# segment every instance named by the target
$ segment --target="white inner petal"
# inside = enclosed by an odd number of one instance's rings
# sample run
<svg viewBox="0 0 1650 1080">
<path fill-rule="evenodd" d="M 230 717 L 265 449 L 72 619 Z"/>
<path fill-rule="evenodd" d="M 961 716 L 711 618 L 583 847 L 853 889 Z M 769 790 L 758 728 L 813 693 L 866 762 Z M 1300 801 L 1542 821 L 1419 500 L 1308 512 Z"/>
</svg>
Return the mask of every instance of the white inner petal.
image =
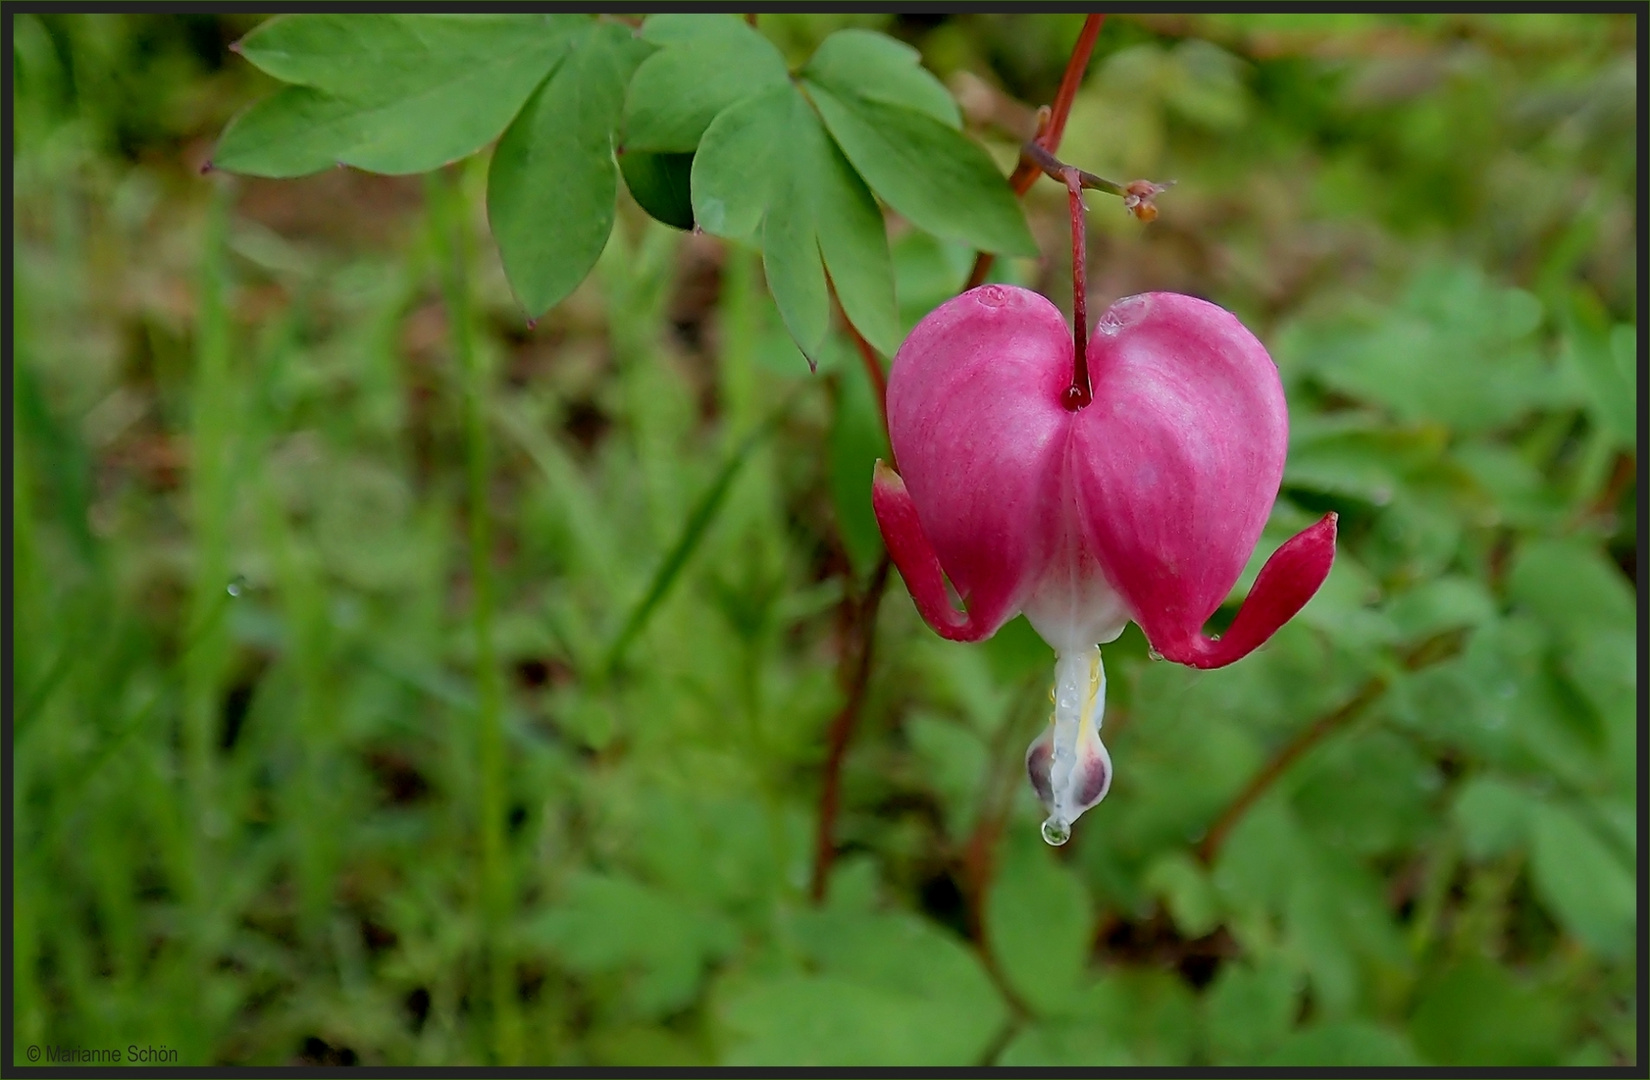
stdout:
<svg viewBox="0 0 1650 1080">
<path fill-rule="evenodd" d="M 1076 652 L 1116 639 L 1131 616 L 1121 596 L 1109 584 L 1096 559 L 1088 552 L 1079 521 L 1078 498 L 1073 477 L 1079 465 L 1069 460 L 1062 472 L 1060 499 L 1060 533 L 1032 592 L 1021 608 L 1036 632 L 1059 653 Z M 1075 442 L 1067 449 L 1068 459 L 1074 451 Z"/>
<path fill-rule="evenodd" d="M 1073 653 L 1115 640 L 1129 621 L 1130 615 L 1121 595 L 1111 588 L 1092 559 L 1078 555 L 1049 568 L 1023 607 L 1026 618 L 1036 632 L 1059 653 Z"/>
<path fill-rule="evenodd" d="M 1038 783 L 1040 777 L 1033 773 L 1033 785 L 1046 790 L 1045 802 L 1049 815 L 1043 826 L 1043 837 L 1051 844 L 1062 844 L 1069 837 L 1071 825 L 1084 812 L 1101 801 L 1110 787 L 1111 761 L 1099 734 L 1104 715 L 1105 677 L 1099 646 L 1090 645 L 1085 648 L 1061 651 L 1057 656 L 1052 729 L 1033 743 L 1033 751 L 1045 738 L 1050 743 L 1047 758 L 1028 751 L 1028 768 L 1038 769 L 1047 763 L 1047 786 Z"/>
</svg>

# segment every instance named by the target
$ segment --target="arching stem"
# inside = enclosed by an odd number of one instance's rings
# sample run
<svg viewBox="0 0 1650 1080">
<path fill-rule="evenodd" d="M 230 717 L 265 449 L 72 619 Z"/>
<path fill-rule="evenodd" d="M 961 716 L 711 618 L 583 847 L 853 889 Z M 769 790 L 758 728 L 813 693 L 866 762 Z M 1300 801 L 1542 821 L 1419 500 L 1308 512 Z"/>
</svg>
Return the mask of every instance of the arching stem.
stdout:
<svg viewBox="0 0 1650 1080">
<path fill-rule="evenodd" d="M 1035 144 L 1051 154 L 1058 150 L 1065 124 L 1077 90 L 1082 80 L 1106 16 L 1100 13 L 1088 15 L 1067 63 L 1053 106 L 1048 112 L 1046 124 L 1041 124 L 1034 140 Z M 1017 196 L 1023 196 L 1030 188 L 1040 170 L 1039 165 L 1023 156 L 1008 180 Z M 994 260 L 994 253 L 982 250 L 978 255 L 964 289 L 971 289 L 985 282 Z"/>
<path fill-rule="evenodd" d="M 1066 393 L 1063 403 L 1068 410 L 1075 411 L 1087 406 L 1093 400 L 1087 361 L 1086 264 L 1086 218 L 1079 170 L 1068 166 L 1060 174 L 1067 187 L 1072 238 L 1073 322 L 1074 361 L 1072 382 Z"/>
<path fill-rule="evenodd" d="M 1053 104 L 1050 125 L 1039 143 L 1051 151 L 1058 150 L 1069 113 L 1088 64 L 1106 16 L 1102 12 L 1088 15 L 1069 59 Z"/>
</svg>

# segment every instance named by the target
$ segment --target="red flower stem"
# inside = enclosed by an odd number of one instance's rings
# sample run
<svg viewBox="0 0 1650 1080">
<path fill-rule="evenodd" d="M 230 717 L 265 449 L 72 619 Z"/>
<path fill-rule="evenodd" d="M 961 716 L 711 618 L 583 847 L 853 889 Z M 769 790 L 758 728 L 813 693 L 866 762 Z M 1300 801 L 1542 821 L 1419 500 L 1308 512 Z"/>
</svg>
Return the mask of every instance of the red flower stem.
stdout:
<svg viewBox="0 0 1650 1080">
<path fill-rule="evenodd" d="M 1052 154 L 1057 151 L 1076 92 L 1084 75 L 1106 15 L 1102 13 L 1088 15 L 1064 70 L 1054 104 L 1048 112 L 1046 123 L 1042 123 L 1033 141 L 1036 145 Z M 1023 154 L 1008 181 L 1016 196 L 1022 196 L 1031 188 L 1042 167 Z M 978 254 L 972 271 L 964 287 L 964 292 L 984 283 L 994 261 L 994 253 L 983 251 Z"/>
<path fill-rule="evenodd" d="M 1068 389 L 1063 403 L 1068 410 L 1075 411 L 1087 406 L 1093 398 L 1086 356 L 1087 340 L 1086 283 L 1086 219 L 1079 170 L 1068 167 L 1061 172 L 1067 188 L 1072 239 L 1073 319 L 1074 362 L 1072 384 Z"/>
<path fill-rule="evenodd" d="M 843 323 L 860 356 L 873 390 L 883 424 L 885 434 L 888 434 L 887 396 L 887 381 L 880 357 L 873 346 L 863 337 L 844 312 Z M 891 438 L 888 451 L 892 459 Z M 897 469 L 897 465 L 890 461 L 891 465 Z"/>
<path fill-rule="evenodd" d="M 1050 123 L 1040 142 L 1042 146 L 1052 152 L 1058 149 L 1074 98 L 1085 72 L 1106 16 L 1102 13 L 1088 15 L 1069 59 L 1053 104 Z"/>
</svg>

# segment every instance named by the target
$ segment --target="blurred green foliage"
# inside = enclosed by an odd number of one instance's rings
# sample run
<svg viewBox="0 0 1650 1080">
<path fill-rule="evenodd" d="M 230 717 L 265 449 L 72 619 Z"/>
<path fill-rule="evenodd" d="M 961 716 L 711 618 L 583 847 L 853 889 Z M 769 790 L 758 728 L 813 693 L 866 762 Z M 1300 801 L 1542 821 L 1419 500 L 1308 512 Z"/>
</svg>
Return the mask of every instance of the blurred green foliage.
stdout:
<svg viewBox="0 0 1650 1080">
<path fill-rule="evenodd" d="M 339 170 L 291 183 L 196 176 L 224 122 L 274 85 L 226 51 L 257 17 L 43 14 L 14 16 L 14 1018 L 17 1047 L 170 1045 L 184 1063 L 874 1064 L 1579 1065 L 1634 1061 L 1638 724 L 1634 121 L 1637 98 L 1631 17 L 1590 15 L 1112 16 L 1074 110 L 1062 156 L 1104 176 L 1179 180 L 1150 227 L 1091 195 L 1090 282 L 1097 301 L 1162 287 L 1204 295 L 1236 311 L 1274 349 L 1294 418 L 1285 489 L 1239 595 L 1278 542 L 1328 508 L 1342 515 L 1337 567 L 1321 594 L 1260 653 L 1214 673 L 1151 662 L 1136 629 L 1109 649 L 1114 790 L 1059 853 L 1043 847 L 1018 763 L 1041 718 L 1050 655 L 1020 621 L 983 646 L 945 644 L 924 628 L 895 581 L 882 605 L 869 690 L 846 761 L 828 902 L 807 900 L 826 728 L 844 701 L 846 617 L 881 556 L 867 491 L 882 437 L 869 383 L 834 335 L 812 377 L 769 300 L 755 252 L 654 224 L 628 202 L 591 280 L 529 330 L 484 233 L 480 171 L 452 170 L 468 238 L 456 267 L 420 183 Z M 1053 95 L 1078 16 L 762 16 L 761 28 L 794 65 L 842 25 L 884 29 L 917 46 L 1003 164 L 1013 157 L 1009 128 Z M 972 253 L 897 226 L 893 251 L 903 329 L 960 286 Z M 1045 257 L 1002 268 L 1066 304 L 1062 191 L 1040 183 L 1026 203 Z M 1329 727 L 1239 816 L 1210 864 L 1198 847 L 1254 776 L 1326 719 Z M 492 459 L 477 485 L 466 477 L 464 339 L 473 344 Z M 503 677 L 501 777 L 479 765 L 488 654 Z M 468 525 L 478 490 L 493 529 L 481 568 L 495 603 L 478 639 Z M 503 920 L 487 906 L 479 807 L 501 808 Z M 487 985 L 489 948 L 501 956 L 513 1030 Z"/>
</svg>

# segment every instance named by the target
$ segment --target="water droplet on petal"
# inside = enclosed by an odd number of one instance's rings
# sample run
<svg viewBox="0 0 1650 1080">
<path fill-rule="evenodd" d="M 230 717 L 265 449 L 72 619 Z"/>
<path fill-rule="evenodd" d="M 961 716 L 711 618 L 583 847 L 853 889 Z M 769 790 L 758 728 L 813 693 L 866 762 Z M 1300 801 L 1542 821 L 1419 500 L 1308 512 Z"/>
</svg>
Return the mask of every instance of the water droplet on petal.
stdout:
<svg viewBox="0 0 1650 1080">
<path fill-rule="evenodd" d="M 986 285 L 975 290 L 976 299 L 982 305 L 990 307 L 999 307 L 1007 302 L 1007 291 L 998 285 Z"/>
<path fill-rule="evenodd" d="M 1046 843 L 1052 846 L 1061 846 L 1069 840 L 1071 833 L 1070 824 L 1061 818 L 1051 816 L 1042 823 L 1041 834 Z"/>
<path fill-rule="evenodd" d="M 1154 647 L 1148 647 L 1148 655 L 1151 660 L 1160 662 L 1165 659 L 1164 655 Z"/>
<path fill-rule="evenodd" d="M 1146 313 L 1151 305 L 1150 299 L 1142 294 L 1120 299 L 1110 307 L 1100 316 L 1096 328 L 1099 333 L 1109 336 L 1114 336 L 1127 327 L 1139 321 Z"/>
<path fill-rule="evenodd" d="M 237 575 L 230 580 L 226 588 L 228 595 L 232 597 L 239 597 L 244 591 L 246 587 L 246 579 L 244 575 Z"/>
</svg>

